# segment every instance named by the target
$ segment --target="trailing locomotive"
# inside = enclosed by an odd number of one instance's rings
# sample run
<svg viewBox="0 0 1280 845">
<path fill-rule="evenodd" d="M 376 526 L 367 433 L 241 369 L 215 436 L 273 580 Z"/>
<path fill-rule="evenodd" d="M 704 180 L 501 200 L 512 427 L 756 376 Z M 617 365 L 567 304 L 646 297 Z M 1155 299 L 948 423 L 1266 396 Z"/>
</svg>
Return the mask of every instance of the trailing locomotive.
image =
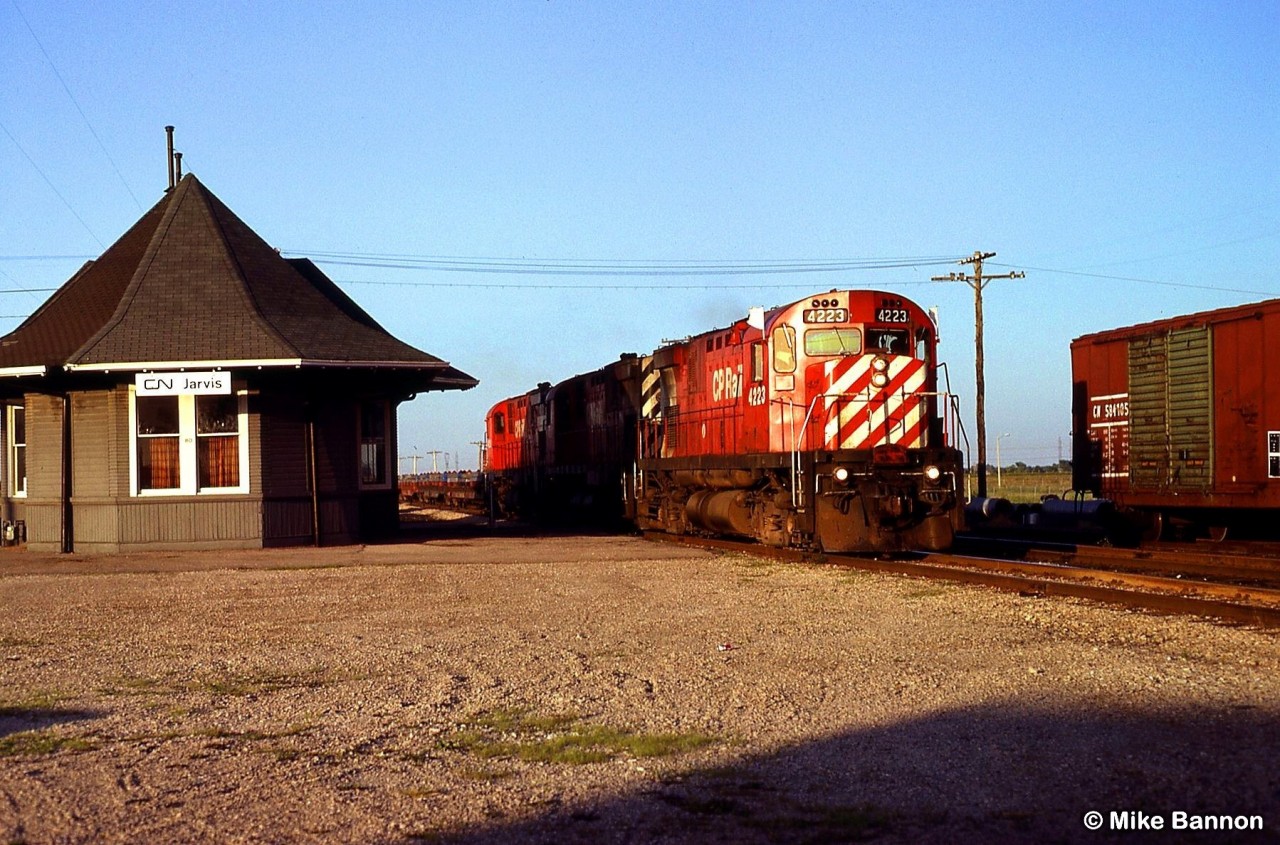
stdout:
<svg viewBox="0 0 1280 845">
<path fill-rule="evenodd" d="M 626 356 L 605 368 L 498 403 L 487 416 L 487 467 L 500 500 L 556 508 L 574 504 L 629 518 L 643 529 L 750 537 L 769 545 L 870 552 L 947 548 L 961 520 L 963 457 L 953 444 L 958 418 L 955 398 L 939 390 L 935 325 L 927 313 L 905 298 L 882 292 L 845 290 L 820 294 L 768 311 L 757 309 L 732 325 L 661 347 L 650 356 Z"/>
</svg>

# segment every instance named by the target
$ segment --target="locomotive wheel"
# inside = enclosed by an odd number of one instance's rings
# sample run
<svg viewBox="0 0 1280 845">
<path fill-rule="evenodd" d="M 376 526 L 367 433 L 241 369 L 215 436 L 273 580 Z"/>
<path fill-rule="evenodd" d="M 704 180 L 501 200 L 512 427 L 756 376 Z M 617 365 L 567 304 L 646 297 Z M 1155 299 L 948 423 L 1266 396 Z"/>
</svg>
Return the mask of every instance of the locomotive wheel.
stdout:
<svg viewBox="0 0 1280 845">
<path fill-rule="evenodd" d="M 1228 526 L 1222 525 L 1209 525 L 1206 530 L 1206 536 L 1209 541 L 1217 543 L 1225 541 L 1228 538 L 1229 530 Z"/>
</svg>

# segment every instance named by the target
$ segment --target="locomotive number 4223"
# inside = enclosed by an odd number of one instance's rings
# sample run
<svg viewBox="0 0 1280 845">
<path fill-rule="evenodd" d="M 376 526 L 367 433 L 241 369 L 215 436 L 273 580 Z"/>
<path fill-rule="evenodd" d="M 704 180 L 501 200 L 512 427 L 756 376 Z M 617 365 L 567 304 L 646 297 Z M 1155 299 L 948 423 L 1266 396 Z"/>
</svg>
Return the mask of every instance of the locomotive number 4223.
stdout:
<svg viewBox="0 0 1280 845">
<path fill-rule="evenodd" d="M 884 323 L 905 323 L 909 322 L 909 317 L 907 309 L 903 308 L 897 308 L 883 307 L 876 310 L 875 322 Z"/>
<path fill-rule="evenodd" d="M 835 323 L 844 323 L 849 321 L 848 309 L 840 307 L 818 307 L 804 310 L 802 316 L 803 322 L 812 324 Z"/>
</svg>

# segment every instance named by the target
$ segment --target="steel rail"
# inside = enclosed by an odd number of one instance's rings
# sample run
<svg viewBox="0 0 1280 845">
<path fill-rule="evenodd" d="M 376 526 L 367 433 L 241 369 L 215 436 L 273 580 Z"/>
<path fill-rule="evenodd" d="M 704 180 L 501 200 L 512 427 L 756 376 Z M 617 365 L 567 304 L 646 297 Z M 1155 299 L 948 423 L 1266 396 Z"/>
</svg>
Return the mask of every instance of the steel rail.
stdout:
<svg viewBox="0 0 1280 845">
<path fill-rule="evenodd" d="M 992 538 L 970 535 L 958 538 L 957 547 L 966 553 L 1007 559 L 1026 560 L 1062 564 L 1082 564 L 1091 568 L 1127 569 L 1167 575 L 1173 573 L 1207 577 L 1215 581 L 1248 581 L 1280 584 L 1280 561 L 1274 558 L 1225 553 L 1215 549 L 1155 548 L 1134 549 L 1054 543 L 1043 543 L 1030 540 Z"/>
<path fill-rule="evenodd" d="M 985 586 L 1026 595 L 1070 597 L 1140 609 L 1161 614 L 1189 615 L 1269 628 L 1280 628 L 1280 605 L 1243 603 L 1259 591 L 1233 586 L 1235 601 L 1189 595 L 1185 588 L 1203 586 L 1172 579 L 1159 579 L 1173 584 L 1181 592 L 1167 592 L 1115 586 L 1124 582 L 1125 574 L 1096 570 L 1081 570 L 1073 577 L 1066 568 L 1043 565 L 1032 574 L 993 570 L 991 564 L 1010 565 L 1009 561 L 993 561 L 970 558 L 966 564 L 932 562 L 927 559 L 909 560 L 887 560 L 849 555 L 834 555 L 768 547 L 753 543 L 647 532 L 644 536 L 649 539 L 715 550 L 740 552 L 779 560 L 817 562 L 886 574 L 896 574 Z M 1265 600 L 1275 601 L 1280 591 L 1269 590 Z M 1103 585 L 1096 582 L 1101 576 L 1113 582 Z"/>
</svg>

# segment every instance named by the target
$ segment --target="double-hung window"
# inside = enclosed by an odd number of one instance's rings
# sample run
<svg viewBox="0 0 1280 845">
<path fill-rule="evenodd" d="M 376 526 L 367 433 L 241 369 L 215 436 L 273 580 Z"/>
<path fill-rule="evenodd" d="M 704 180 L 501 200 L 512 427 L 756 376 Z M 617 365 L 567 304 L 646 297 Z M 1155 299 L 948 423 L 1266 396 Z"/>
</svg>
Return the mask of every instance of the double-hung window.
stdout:
<svg viewBox="0 0 1280 845">
<path fill-rule="evenodd" d="M 390 404 L 384 401 L 366 401 L 360 403 L 359 424 L 359 441 L 360 487 L 365 488 L 386 488 L 391 486 L 390 450 L 389 446 L 390 418 Z"/>
<path fill-rule="evenodd" d="M 247 417 L 244 396 L 217 395 L 134 396 L 130 406 L 133 432 L 132 471 L 135 493 L 139 495 L 234 493 L 248 493 Z"/>
<path fill-rule="evenodd" d="M 25 425 L 25 407 L 20 405 L 12 405 L 7 408 L 6 421 L 7 443 L 8 489 L 10 495 L 16 497 L 25 497 L 27 493 L 26 446 Z"/>
</svg>

